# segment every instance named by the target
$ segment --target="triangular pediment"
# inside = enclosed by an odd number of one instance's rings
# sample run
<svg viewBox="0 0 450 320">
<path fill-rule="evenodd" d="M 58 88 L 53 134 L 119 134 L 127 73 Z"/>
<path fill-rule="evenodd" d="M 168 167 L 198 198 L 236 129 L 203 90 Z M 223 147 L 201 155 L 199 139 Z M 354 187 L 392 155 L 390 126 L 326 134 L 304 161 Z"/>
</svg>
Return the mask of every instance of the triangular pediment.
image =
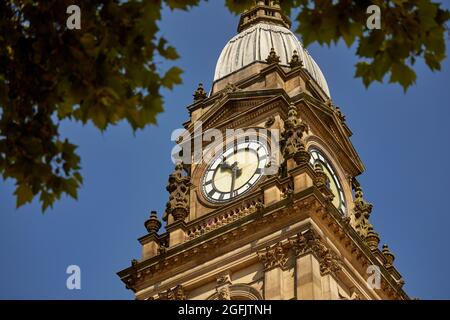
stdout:
<svg viewBox="0 0 450 320">
<path fill-rule="evenodd" d="M 272 89 L 270 90 L 248 91 L 238 91 L 228 94 L 224 94 L 222 98 L 218 100 L 212 105 L 208 109 L 204 114 L 197 119 L 197 121 L 201 121 L 203 129 L 218 128 L 230 123 L 237 118 L 244 119 L 246 116 L 251 117 L 254 111 L 273 103 L 277 100 L 283 100 L 286 105 L 288 97 L 284 91 L 280 89 Z"/>
</svg>

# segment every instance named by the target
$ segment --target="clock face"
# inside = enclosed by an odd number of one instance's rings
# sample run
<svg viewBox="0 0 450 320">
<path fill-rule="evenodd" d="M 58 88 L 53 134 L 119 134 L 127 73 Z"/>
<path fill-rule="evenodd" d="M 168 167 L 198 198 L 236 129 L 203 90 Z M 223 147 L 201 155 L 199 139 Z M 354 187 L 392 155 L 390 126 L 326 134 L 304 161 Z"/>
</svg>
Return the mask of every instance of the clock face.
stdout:
<svg viewBox="0 0 450 320">
<path fill-rule="evenodd" d="M 254 140 L 248 140 L 236 144 L 212 160 L 204 173 L 202 181 L 202 190 L 205 197 L 212 202 L 226 202 L 242 195 L 252 188 L 262 176 L 265 168 L 269 160 L 267 145 L 266 141 Z"/>
<path fill-rule="evenodd" d="M 328 186 L 332 192 L 334 196 L 332 203 L 342 214 L 346 214 L 346 204 L 343 191 L 342 186 L 332 166 L 326 158 L 317 150 L 314 149 L 310 151 L 311 155 L 310 163 L 314 166 L 316 163 L 320 163 L 322 165 L 323 169 L 327 176 L 329 185 Z"/>
</svg>

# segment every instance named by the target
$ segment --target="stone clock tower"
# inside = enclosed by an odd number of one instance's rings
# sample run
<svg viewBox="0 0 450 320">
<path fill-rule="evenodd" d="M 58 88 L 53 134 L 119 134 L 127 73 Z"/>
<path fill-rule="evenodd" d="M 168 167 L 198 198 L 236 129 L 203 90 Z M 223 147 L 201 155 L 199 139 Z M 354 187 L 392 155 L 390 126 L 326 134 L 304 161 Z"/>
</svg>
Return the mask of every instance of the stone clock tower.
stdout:
<svg viewBox="0 0 450 320">
<path fill-rule="evenodd" d="M 154 211 L 145 223 L 148 233 L 139 239 L 142 249 L 142 257 L 131 261 L 131 266 L 117 273 L 127 288 L 133 290 L 137 299 L 239 300 L 282 299 L 409 299 L 402 287 L 404 282 L 393 264 L 394 256 L 386 245 L 379 247 L 380 238 L 369 221 L 372 207 L 364 198 L 362 189 L 356 178 L 365 169 L 349 138 L 351 133 L 339 108 L 333 104 L 327 83 L 319 67 L 290 30 L 290 19 L 282 13 L 277 1 L 256 1 L 255 6 L 241 15 L 237 35 L 226 44 L 217 62 L 212 88 L 208 96 L 200 84 L 194 95 L 194 102 L 188 106 L 190 120 L 183 125 L 194 138 L 196 124 L 201 123 L 203 132 L 211 128 L 223 133 L 228 129 L 254 129 L 256 136 L 226 141 L 225 147 L 207 160 L 178 163 L 169 178 L 167 188 L 169 195 L 164 215 L 165 233 L 158 232 L 162 225 Z M 201 150 L 207 150 L 213 142 L 202 139 Z M 269 139 L 269 133 L 279 132 L 278 139 Z"/>
</svg>

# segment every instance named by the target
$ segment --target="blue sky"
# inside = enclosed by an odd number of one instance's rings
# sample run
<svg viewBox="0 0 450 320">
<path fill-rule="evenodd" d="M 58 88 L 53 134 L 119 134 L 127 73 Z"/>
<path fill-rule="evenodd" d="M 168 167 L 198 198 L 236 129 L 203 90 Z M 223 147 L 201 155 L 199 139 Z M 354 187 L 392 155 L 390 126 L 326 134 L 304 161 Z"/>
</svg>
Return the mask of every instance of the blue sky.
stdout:
<svg viewBox="0 0 450 320">
<path fill-rule="evenodd" d="M 177 63 L 184 69 L 184 84 L 164 93 L 166 112 L 158 116 L 158 124 L 134 134 L 126 123 L 113 127 L 102 134 L 91 126 L 68 122 L 62 125 L 62 133 L 80 146 L 78 151 L 82 158 L 84 185 L 79 193 L 79 200 L 63 199 L 42 216 L 37 202 L 16 210 L 12 181 L 0 182 L 0 298 L 19 299 L 133 299 L 132 292 L 125 288 L 115 273 L 129 265 L 131 259 L 140 257 L 140 246 L 136 239 L 145 234 L 144 222 L 152 209 L 162 213 L 167 199 L 166 183 L 173 166 L 170 160 L 170 151 L 174 145 L 170 138 L 171 132 L 187 120 L 188 114 L 185 108 L 192 100 L 192 94 L 199 82 L 210 88 L 216 61 L 224 45 L 236 32 L 238 17 L 232 15 L 223 7 L 223 1 L 212 1 L 188 13 L 165 10 L 161 24 L 162 33 L 178 50 L 182 57 Z M 347 116 L 347 123 L 354 133 L 352 140 L 366 167 L 366 171 L 359 179 L 364 189 L 366 199 L 374 204 L 372 222 L 382 238 L 382 243 L 387 243 L 396 256 L 395 264 L 406 280 L 405 290 L 413 297 L 424 299 L 450 299 L 450 276 L 447 271 L 450 260 L 448 229 L 450 222 L 450 209 L 447 203 L 450 175 L 447 166 L 450 162 L 450 127 L 447 122 L 450 117 L 450 66 L 448 58 L 444 63 L 442 73 L 431 73 L 421 61 L 416 64 L 418 83 L 405 94 L 399 85 L 377 84 L 366 90 L 360 80 L 353 78 L 356 59 L 354 51 L 341 44 L 330 48 L 313 45 L 308 48 L 327 78 L 333 100 Z M 79 265 L 82 273 L 81 290 L 66 290 L 66 267 L 72 264 Z"/>
</svg>

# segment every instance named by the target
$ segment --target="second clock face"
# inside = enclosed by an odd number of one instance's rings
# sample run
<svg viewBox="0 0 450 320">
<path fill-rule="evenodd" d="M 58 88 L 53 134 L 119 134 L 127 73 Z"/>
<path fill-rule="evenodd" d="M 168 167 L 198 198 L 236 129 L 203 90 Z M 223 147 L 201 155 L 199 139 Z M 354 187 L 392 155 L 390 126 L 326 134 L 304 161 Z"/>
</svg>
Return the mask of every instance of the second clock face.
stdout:
<svg viewBox="0 0 450 320">
<path fill-rule="evenodd" d="M 213 202 L 226 202 L 242 195 L 251 189 L 261 177 L 268 162 L 268 152 L 266 143 L 258 140 L 250 140 L 236 144 L 232 147 L 228 148 L 225 152 L 214 159 L 207 168 L 203 176 L 202 189 L 204 196 L 209 200 Z"/>
</svg>

